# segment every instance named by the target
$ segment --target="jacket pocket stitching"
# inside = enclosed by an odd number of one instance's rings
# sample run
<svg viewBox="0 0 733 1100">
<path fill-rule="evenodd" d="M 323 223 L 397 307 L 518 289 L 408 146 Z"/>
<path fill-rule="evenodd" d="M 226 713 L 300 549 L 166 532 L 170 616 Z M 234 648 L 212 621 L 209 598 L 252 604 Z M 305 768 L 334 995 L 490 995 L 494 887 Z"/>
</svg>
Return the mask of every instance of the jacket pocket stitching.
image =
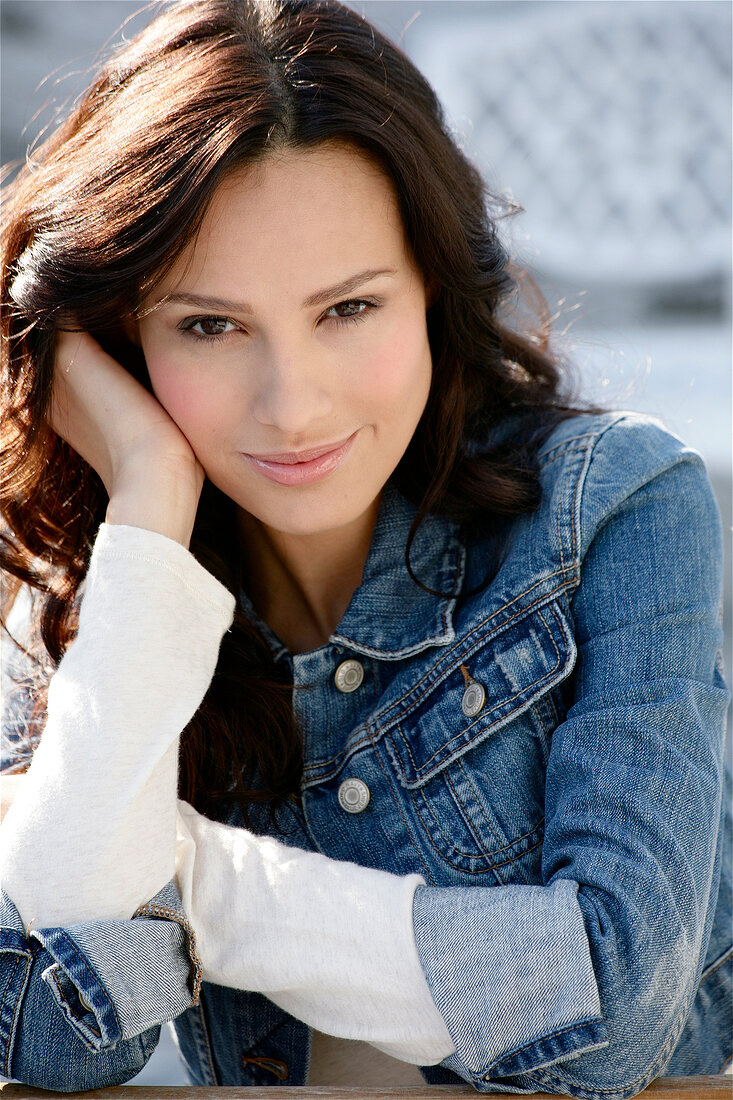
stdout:
<svg viewBox="0 0 733 1100">
<path fill-rule="evenodd" d="M 468 773 L 465 768 L 461 757 L 456 762 L 456 766 L 463 776 L 466 783 L 472 792 L 475 802 L 484 821 L 500 847 L 494 851 L 501 851 L 502 837 L 498 834 L 486 813 L 481 801 Z M 456 799 L 463 807 L 468 818 L 468 808 L 458 794 L 450 778 L 449 769 L 446 772 L 446 779 L 449 783 Z"/>
<path fill-rule="evenodd" d="M 494 865 L 497 868 L 506 867 L 527 855 L 543 845 L 544 835 L 525 851 L 517 854 L 517 855 Z M 522 839 L 543 828 L 544 820 L 544 815 L 530 832 L 519 838 L 513 843 L 517 843 Z"/>
<path fill-rule="evenodd" d="M 544 814 L 537 822 L 520 835 L 511 841 L 503 844 L 498 848 L 491 851 L 482 851 L 480 855 L 486 857 L 492 857 L 503 854 L 511 849 L 517 844 L 533 835 L 543 825 L 544 819 Z M 527 853 L 522 853 L 518 856 L 515 856 L 496 864 L 496 866 L 506 866 Z M 465 856 L 469 858 L 473 857 L 474 853 L 465 853 L 450 843 L 446 837 L 448 843 L 458 855 Z M 534 845 L 527 851 L 532 851 L 538 845 Z M 441 830 L 441 834 L 445 836 L 447 835 Z M 436 818 L 436 823 L 439 825 Z"/>
<path fill-rule="evenodd" d="M 420 862 L 424 868 L 426 880 L 435 885 L 435 880 L 431 872 L 423 858 L 420 849 L 405 817 L 400 801 L 397 797 L 393 787 L 392 781 L 380 757 L 376 744 L 372 741 L 372 746 L 374 751 L 374 755 L 381 769 L 398 812 L 408 836 Z"/>
<path fill-rule="evenodd" d="M 492 861 L 490 853 L 483 856 L 471 855 L 465 858 L 474 860 L 483 859 L 487 861 L 484 866 L 477 868 L 466 868 L 453 862 L 448 853 L 441 850 L 435 843 L 415 800 L 415 792 L 409 791 L 417 815 L 421 822 L 424 831 L 431 846 L 442 861 L 464 874 L 475 875 L 482 875 L 493 871 L 499 879 L 499 869 L 510 866 L 542 845 L 543 841 L 542 837 L 528 849 L 500 862 Z M 535 828 L 523 836 L 529 836 L 542 826 L 543 817 Z M 514 843 L 515 844 L 525 837 L 519 837 Z M 461 854 L 455 849 L 457 855 Z"/>
<path fill-rule="evenodd" d="M 517 699 L 554 676 L 562 664 L 562 657 L 542 613 L 538 611 L 538 616 L 543 624 L 555 651 L 556 659 L 556 665 L 533 682 L 522 687 L 515 695 L 501 700 L 487 712 L 482 712 L 482 722 L 477 718 L 475 722 L 461 730 L 440 746 L 435 751 L 419 768 L 416 763 L 410 745 L 399 725 L 395 726 L 399 731 L 401 741 L 405 746 L 416 776 L 421 779 L 425 778 L 425 772 L 436 756 L 442 752 L 456 740 L 464 736 L 467 730 L 480 722 L 480 727 L 474 735 L 465 744 L 464 748 L 468 749 L 479 737 L 491 730 L 496 723 L 486 724 L 486 720 L 496 711 Z M 509 717 L 525 704 L 521 703 L 505 714 L 505 719 Z M 560 620 L 555 611 L 551 609 L 557 623 L 561 626 Z M 446 766 L 451 761 L 447 759 L 442 766 Z"/>
<path fill-rule="evenodd" d="M 304 769 L 304 781 L 324 782 L 333 777 L 344 765 L 349 758 L 366 745 L 375 743 L 371 727 L 386 734 L 408 716 L 418 704 L 419 700 L 410 704 L 406 709 L 390 718 L 386 717 L 419 688 L 432 673 L 433 668 L 398 699 L 381 712 L 369 719 L 363 736 L 352 742 L 333 757 L 315 764 L 307 765 Z M 479 637 L 462 656 L 463 660 L 498 632 L 510 625 L 517 619 L 533 612 L 536 607 L 541 606 L 558 592 L 569 586 L 563 583 L 545 597 L 519 612 L 509 620 Z M 522 692 L 528 691 L 543 680 L 556 674 L 557 666 L 541 679 L 523 688 Z M 562 632 L 564 624 L 556 611 L 551 607 L 552 613 Z M 437 678 L 445 678 L 455 669 L 455 663 Z M 486 716 L 485 712 L 474 720 L 480 723 Z M 476 736 L 486 732 L 483 723 Z M 516 711 L 512 710 L 504 717 L 509 718 Z M 506 699 L 496 705 L 498 707 L 507 703 Z M 552 640 L 557 654 L 560 651 Z M 327 771 L 322 771 L 329 765 L 333 766 Z M 451 653 L 460 648 L 456 645 Z M 474 738 L 466 745 L 473 744 Z M 437 690 L 438 683 L 433 690 Z M 461 644 L 465 643 L 465 637 Z"/>
<path fill-rule="evenodd" d="M 476 833 L 467 815 L 465 805 L 458 795 L 447 773 L 444 777 L 449 785 L 456 801 L 458 811 L 461 815 L 476 845 L 477 851 L 473 853 L 464 852 L 452 843 L 443 829 L 429 800 L 422 793 L 422 801 L 427 810 L 435 823 L 435 829 L 444 840 L 445 848 L 451 850 L 458 855 L 467 858 L 489 858 L 490 854 L 484 847 L 480 837 Z M 413 797 L 416 810 L 419 814 L 415 796 Z"/>
<path fill-rule="evenodd" d="M 486 854 L 494 858 L 509 850 L 522 841 L 530 837 L 543 827 L 545 818 L 543 814 L 536 824 L 510 842 L 502 843 L 502 839 L 493 827 L 485 812 L 474 787 L 463 766 L 462 760 L 458 759 L 457 763 L 473 793 L 480 811 L 484 819 L 501 846 Z M 494 862 L 491 867 L 499 874 L 499 868 L 507 866 L 533 851 L 542 844 L 542 836 L 539 841 L 534 844 L 524 852 L 505 860 L 500 863 Z"/>
<path fill-rule="evenodd" d="M 531 604 L 518 610 L 508 619 L 490 628 L 482 633 L 478 633 L 499 614 L 527 593 L 523 593 L 514 600 L 500 608 L 487 618 L 479 623 L 455 645 L 429 670 L 398 699 L 393 702 L 384 712 L 376 716 L 376 720 L 388 720 L 386 716 L 412 695 L 418 692 L 418 699 L 391 720 L 395 723 L 407 716 L 418 703 L 424 694 L 419 691 L 440 664 L 448 664 L 448 668 L 436 675 L 436 681 L 446 677 L 453 671 L 457 660 L 456 654 L 460 653 L 460 659 L 465 660 L 476 650 L 497 634 L 511 627 L 516 621 L 528 616 L 537 608 L 549 603 L 556 594 L 570 587 L 571 582 L 565 581 Z M 566 572 L 566 569 L 560 569 L 543 580 Z M 468 643 L 468 648 L 463 652 L 459 651 Z"/>
<path fill-rule="evenodd" d="M 343 767 L 344 762 L 366 745 L 374 745 L 374 738 L 369 727 L 379 730 L 383 728 L 385 732 L 397 725 L 410 714 L 418 704 L 419 700 L 408 705 L 402 712 L 389 717 L 408 697 L 416 693 L 435 670 L 435 666 L 427 672 L 403 694 L 381 712 L 370 717 L 359 740 L 350 742 L 348 746 L 329 759 L 323 760 L 316 764 L 308 764 L 304 769 L 304 781 L 326 782 Z M 536 607 L 540 607 L 549 602 L 551 598 L 569 586 L 567 582 L 561 584 L 532 604 L 519 610 L 509 619 L 474 640 L 466 653 L 461 654 L 461 658 L 466 659 L 472 653 L 499 632 L 512 625 L 516 619 L 533 613 Z M 441 658 L 441 662 L 446 660 L 462 646 L 488 619 L 471 630 L 471 635 L 462 638 L 459 646 L 455 646 Z M 436 691 L 441 679 L 446 679 L 457 665 L 453 662 L 448 669 L 437 676 Z M 561 631 L 564 624 L 554 608 L 550 608 Z M 557 667 L 546 674 L 551 677 L 557 671 Z M 527 691 L 536 684 L 530 684 L 522 688 Z M 329 765 L 333 764 L 329 771 L 321 771 Z M 478 723 L 485 714 L 476 718 Z"/>
<path fill-rule="evenodd" d="M 416 814 L 431 846 L 442 860 L 463 873 L 470 874 L 484 874 L 490 871 L 496 872 L 501 886 L 504 884 L 497 869 L 508 866 L 532 852 L 543 844 L 543 837 L 525 851 L 516 854 L 498 863 L 493 857 L 509 850 L 541 828 L 545 817 L 540 818 L 539 822 L 526 832 L 496 852 L 465 853 L 453 845 L 443 831 L 427 800 L 423 796 L 423 801 L 436 823 L 436 827 L 445 840 L 447 848 L 452 850 L 456 856 L 471 860 L 482 860 L 487 861 L 485 866 L 474 869 L 467 869 L 453 862 L 449 852 L 438 847 L 417 802 L 417 791 L 410 790 L 409 794 Z"/>
<path fill-rule="evenodd" d="M 548 692 L 530 708 L 534 714 L 537 725 L 538 731 L 540 735 L 547 733 L 547 724 L 543 721 L 540 708 L 540 704 L 544 702 L 548 708 L 550 713 L 550 728 L 552 732 L 559 725 L 561 720 L 551 692 Z"/>
<path fill-rule="evenodd" d="M 416 814 L 423 828 L 423 832 L 427 839 L 430 845 L 434 850 L 438 857 L 451 866 L 456 867 L 447 853 L 443 852 L 436 844 L 430 830 L 427 826 L 421 812 L 416 800 L 416 792 L 410 789 L 409 793 Z M 477 871 L 472 871 L 467 873 L 485 873 L 491 869 L 491 867 L 485 867 Z"/>
</svg>

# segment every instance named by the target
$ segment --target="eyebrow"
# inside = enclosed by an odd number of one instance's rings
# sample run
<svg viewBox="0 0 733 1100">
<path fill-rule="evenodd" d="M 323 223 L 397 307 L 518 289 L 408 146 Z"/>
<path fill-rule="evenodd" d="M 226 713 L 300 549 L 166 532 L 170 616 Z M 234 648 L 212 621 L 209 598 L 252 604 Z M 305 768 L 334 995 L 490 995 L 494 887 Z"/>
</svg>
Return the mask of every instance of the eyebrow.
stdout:
<svg viewBox="0 0 733 1100">
<path fill-rule="evenodd" d="M 369 269 L 359 272 L 339 283 L 315 292 L 304 299 L 302 304 L 303 308 L 318 306 L 350 294 L 363 284 L 381 276 L 393 276 L 397 274 L 396 269 L 385 268 L 383 269 Z M 213 309 L 236 313 L 254 313 L 248 302 L 235 302 L 231 300 L 181 291 L 165 295 L 154 308 L 170 304 L 183 303 L 206 309 Z"/>
</svg>

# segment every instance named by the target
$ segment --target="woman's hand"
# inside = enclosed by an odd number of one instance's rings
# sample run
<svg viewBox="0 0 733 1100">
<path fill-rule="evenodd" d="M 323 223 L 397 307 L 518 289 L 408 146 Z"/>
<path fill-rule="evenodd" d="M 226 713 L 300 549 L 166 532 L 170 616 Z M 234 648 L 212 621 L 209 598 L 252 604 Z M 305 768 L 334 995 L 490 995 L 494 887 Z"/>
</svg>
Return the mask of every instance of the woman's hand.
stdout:
<svg viewBox="0 0 733 1100">
<path fill-rule="evenodd" d="M 53 393 L 50 426 L 99 473 L 109 495 L 107 522 L 145 528 L 166 535 L 188 547 L 205 474 L 188 441 L 160 403 L 85 332 L 58 332 Z"/>
</svg>

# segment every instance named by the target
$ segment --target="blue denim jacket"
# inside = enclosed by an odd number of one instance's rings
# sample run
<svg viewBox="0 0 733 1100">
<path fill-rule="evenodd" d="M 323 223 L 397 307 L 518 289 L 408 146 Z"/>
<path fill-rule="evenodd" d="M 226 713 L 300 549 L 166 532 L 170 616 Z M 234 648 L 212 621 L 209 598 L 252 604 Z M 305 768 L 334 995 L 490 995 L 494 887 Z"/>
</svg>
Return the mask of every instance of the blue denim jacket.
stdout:
<svg viewBox="0 0 733 1100">
<path fill-rule="evenodd" d="M 437 596 L 412 583 L 404 565 L 404 547 L 413 510 L 391 486 L 386 489 L 361 585 L 327 646 L 294 656 L 263 626 L 275 655 L 292 673 L 305 753 L 302 805 L 283 808 L 278 821 L 286 843 L 393 872 L 423 874 L 414 902 L 415 935 L 426 978 L 457 1049 L 443 1064 L 422 1070 L 429 1083 L 471 1082 L 478 1091 L 547 1091 L 608 1100 L 634 1095 L 658 1074 L 718 1073 L 731 1054 L 731 867 L 722 845 L 730 830 L 731 794 L 723 795 L 723 728 L 728 696 L 720 672 L 721 531 L 716 507 L 700 458 L 654 422 L 631 413 L 578 417 L 559 425 L 542 450 L 542 507 L 510 524 L 494 580 L 481 586 L 496 549 L 489 531 L 461 538 L 455 524 L 432 518 L 422 526 L 410 556 L 414 572 Z M 11 900 L 5 899 L 0 960 L 0 1071 L 28 1083 L 67 1091 L 121 1083 L 140 1069 L 156 1045 L 161 1021 L 172 1019 L 193 1082 L 203 1085 L 304 1084 L 309 1068 L 310 1030 L 260 995 L 201 983 L 195 950 L 172 883 L 134 919 L 24 932 Z M 370 798 L 360 813 L 344 810 L 338 792 L 346 779 L 360 779 Z M 354 691 L 336 690 L 334 672 L 345 659 L 358 660 L 365 677 Z"/>
</svg>

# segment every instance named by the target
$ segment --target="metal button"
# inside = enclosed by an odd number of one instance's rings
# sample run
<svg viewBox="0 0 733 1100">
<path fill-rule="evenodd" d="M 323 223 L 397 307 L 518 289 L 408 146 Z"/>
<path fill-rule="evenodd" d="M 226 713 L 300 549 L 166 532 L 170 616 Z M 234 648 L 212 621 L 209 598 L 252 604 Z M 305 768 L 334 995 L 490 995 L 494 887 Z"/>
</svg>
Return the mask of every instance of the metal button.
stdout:
<svg viewBox="0 0 733 1100">
<path fill-rule="evenodd" d="M 358 660 L 352 659 L 348 659 L 341 663 L 337 668 L 334 676 L 335 684 L 338 690 L 343 693 L 350 693 L 359 688 L 364 678 L 364 670 L 362 665 Z"/>
<path fill-rule="evenodd" d="M 349 778 L 342 782 L 338 790 L 338 801 L 343 810 L 353 814 L 362 812 L 370 802 L 370 790 L 364 782 L 356 778 Z"/>
<path fill-rule="evenodd" d="M 465 716 L 471 718 L 477 715 L 482 709 L 486 700 L 486 693 L 484 687 L 476 681 L 472 681 L 466 687 L 462 699 L 461 707 Z"/>
</svg>

